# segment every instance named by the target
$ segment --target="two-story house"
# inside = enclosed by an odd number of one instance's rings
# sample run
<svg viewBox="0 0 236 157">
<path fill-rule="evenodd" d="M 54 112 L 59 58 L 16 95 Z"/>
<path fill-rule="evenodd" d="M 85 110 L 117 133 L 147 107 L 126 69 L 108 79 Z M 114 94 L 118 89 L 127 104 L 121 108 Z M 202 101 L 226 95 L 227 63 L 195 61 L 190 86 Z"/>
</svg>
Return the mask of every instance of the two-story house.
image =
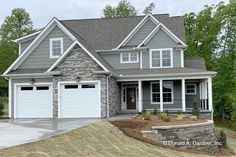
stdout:
<svg viewBox="0 0 236 157">
<path fill-rule="evenodd" d="M 120 113 L 137 113 L 144 109 L 174 112 L 181 111 L 187 114 L 191 114 L 193 102 L 200 104 L 201 112 L 210 119 L 213 111 L 212 106 L 212 78 L 216 72 L 206 70 L 204 60 L 200 59 L 188 60 L 184 59 L 184 51 L 187 47 L 185 40 L 184 22 L 181 16 L 171 17 L 167 14 L 159 14 L 155 15 L 147 14 L 149 15 L 122 18 L 67 20 L 60 20 L 53 18 L 43 29 L 31 34 L 15 40 L 19 45 L 19 56 L 11 66 L 6 71 L 3 76 L 9 80 L 9 114 L 11 118 L 66 118 L 89 117 L 108 117 Z"/>
</svg>

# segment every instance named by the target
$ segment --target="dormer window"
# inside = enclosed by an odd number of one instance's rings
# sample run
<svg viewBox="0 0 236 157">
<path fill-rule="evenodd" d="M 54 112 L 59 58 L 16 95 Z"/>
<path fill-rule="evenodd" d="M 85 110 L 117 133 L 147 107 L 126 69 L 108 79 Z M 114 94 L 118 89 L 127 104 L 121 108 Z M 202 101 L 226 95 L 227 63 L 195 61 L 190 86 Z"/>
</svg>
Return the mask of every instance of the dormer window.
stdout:
<svg viewBox="0 0 236 157">
<path fill-rule="evenodd" d="M 138 52 L 124 52 L 119 55 L 121 55 L 120 59 L 121 57 L 121 63 L 138 63 L 139 61 Z"/>
<path fill-rule="evenodd" d="M 63 38 L 51 38 L 50 41 L 50 58 L 59 58 L 59 57 L 63 52 Z"/>
<path fill-rule="evenodd" d="M 172 67 L 172 49 L 151 49 L 150 52 L 150 67 L 153 68 L 163 68 Z"/>
</svg>

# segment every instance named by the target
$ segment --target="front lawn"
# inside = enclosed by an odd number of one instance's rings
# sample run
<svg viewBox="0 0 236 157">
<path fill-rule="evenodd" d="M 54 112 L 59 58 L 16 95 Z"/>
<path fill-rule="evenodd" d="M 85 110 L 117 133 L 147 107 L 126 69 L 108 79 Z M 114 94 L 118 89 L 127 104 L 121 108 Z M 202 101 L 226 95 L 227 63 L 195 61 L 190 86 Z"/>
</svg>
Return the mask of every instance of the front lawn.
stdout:
<svg viewBox="0 0 236 157">
<path fill-rule="evenodd" d="M 93 157 L 97 156 L 104 157 L 110 156 L 111 157 L 122 157 L 127 156 L 131 157 L 135 156 L 140 157 L 168 157 L 172 156 L 185 157 L 194 157 L 196 156 L 201 157 L 206 157 L 207 155 L 192 154 L 168 149 L 157 146 L 152 145 L 144 142 L 138 141 L 125 135 L 117 128 L 108 122 L 103 122 L 91 125 L 54 137 L 44 140 L 32 143 L 5 149 L 0 150 L 0 157 L 12 157 L 14 156 L 21 157 L 71 157 L 75 156 L 88 157 Z M 236 139 L 232 139 L 235 141 L 232 143 L 236 143 Z"/>
</svg>

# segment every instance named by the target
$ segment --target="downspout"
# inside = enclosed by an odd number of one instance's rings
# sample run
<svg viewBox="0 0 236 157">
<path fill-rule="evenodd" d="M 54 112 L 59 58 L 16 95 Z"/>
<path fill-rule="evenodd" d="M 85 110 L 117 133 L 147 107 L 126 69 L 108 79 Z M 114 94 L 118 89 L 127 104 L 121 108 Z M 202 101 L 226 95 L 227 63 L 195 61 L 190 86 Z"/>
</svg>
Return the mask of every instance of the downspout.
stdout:
<svg viewBox="0 0 236 157">
<path fill-rule="evenodd" d="M 107 113 L 106 111 L 107 115 L 107 118 L 109 118 L 109 79 L 112 75 L 112 73 L 111 73 L 106 77 L 107 89 L 107 104 L 106 109 L 107 107 Z"/>
</svg>

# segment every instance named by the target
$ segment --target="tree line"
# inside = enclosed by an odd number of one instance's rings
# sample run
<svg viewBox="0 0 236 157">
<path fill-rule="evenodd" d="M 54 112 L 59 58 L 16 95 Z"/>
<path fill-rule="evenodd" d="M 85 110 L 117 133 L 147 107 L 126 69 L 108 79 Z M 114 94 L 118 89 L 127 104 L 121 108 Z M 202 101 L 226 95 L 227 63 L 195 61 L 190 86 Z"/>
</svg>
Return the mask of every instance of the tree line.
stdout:
<svg viewBox="0 0 236 157">
<path fill-rule="evenodd" d="M 184 15 L 185 34 L 188 47 L 185 51 L 185 58 L 193 58 L 200 57 L 205 59 L 207 70 L 217 71 L 217 75 L 214 77 L 213 82 L 214 116 L 229 119 L 236 120 L 236 0 L 230 0 L 228 4 L 221 2 L 216 5 L 207 5 L 198 13 L 194 13 L 192 12 Z M 17 8 L 12 11 L 11 15 L 7 17 L 1 26 L 0 31 L 0 73 L 2 74 L 7 68 L 16 58 L 18 55 L 18 47 L 12 40 L 26 35 L 35 31 L 32 21 L 28 13 L 22 8 Z M 125 17 L 132 16 L 136 16 L 138 12 L 133 5 L 126 0 L 122 0 L 115 8 L 107 4 L 103 10 L 103 18 Z M 144 9 L 143 14 L 153 13 L 152 12 L 156 6 L 153 2 Z M 0 77 L 0 88 L 7 88 L 7 82 L 4 78 Z"/>
</svg>

